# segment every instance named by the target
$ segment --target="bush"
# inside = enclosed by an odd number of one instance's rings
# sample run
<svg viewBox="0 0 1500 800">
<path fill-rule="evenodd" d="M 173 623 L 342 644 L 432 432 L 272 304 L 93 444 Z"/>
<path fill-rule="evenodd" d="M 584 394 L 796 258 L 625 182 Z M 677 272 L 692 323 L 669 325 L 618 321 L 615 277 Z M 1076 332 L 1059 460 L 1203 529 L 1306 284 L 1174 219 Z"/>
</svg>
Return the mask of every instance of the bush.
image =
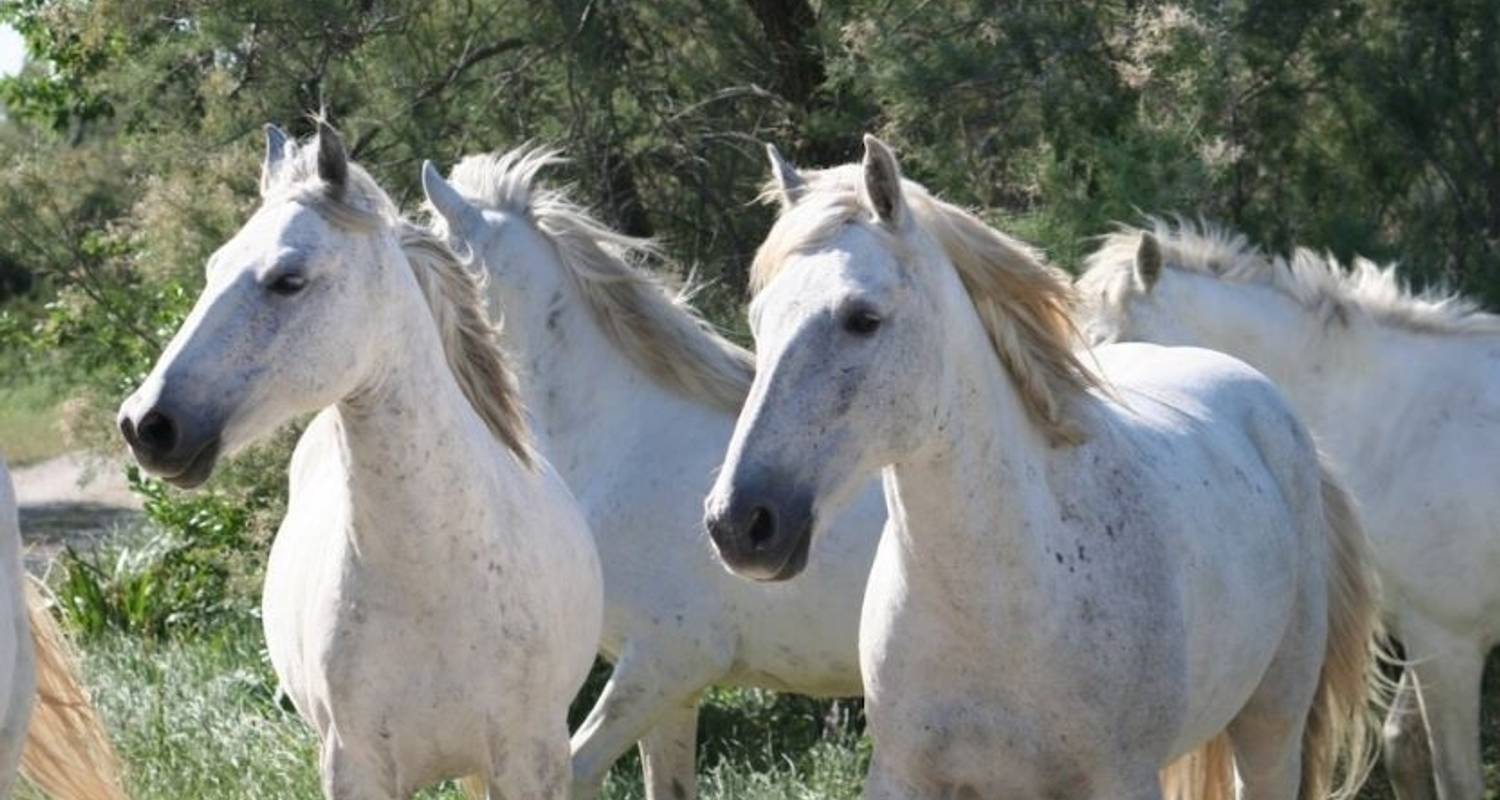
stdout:
<svg viewBox="0 0 1500 800">
<path fill-rule="evenodd" d="M 143 497 L 147 522 L 133 534 L 127 534 L 93 552 L 83 553 L 69 547 L 61 559 L 62 576 L 57 587 L 59 609 L 66 622 L 81 635 L 93 637 L 114 630 L 154 639 L 201 634 L 255 615 L 264 565 L 263 548 L 255 535 L 256 514 L 275 504 L 276 495 L 263 489 L 246 493 L 220 489 L 190 494 L 178 493 L 158 481 L 146 478 L 133 465 L 128 471 L 131 489 Z"/>
</svg>

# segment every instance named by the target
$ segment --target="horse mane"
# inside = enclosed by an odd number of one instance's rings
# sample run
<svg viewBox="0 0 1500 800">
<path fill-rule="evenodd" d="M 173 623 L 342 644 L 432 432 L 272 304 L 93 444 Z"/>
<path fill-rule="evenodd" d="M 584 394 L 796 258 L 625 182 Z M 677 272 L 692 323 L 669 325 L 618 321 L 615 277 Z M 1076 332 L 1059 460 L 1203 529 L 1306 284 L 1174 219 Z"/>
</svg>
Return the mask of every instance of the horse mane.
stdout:
<svg viewBox="0 0 1500 800">
<path fill-rule="evenodd" d="M 421 226 L 406 221 L 401 228 L 401 245 L 439 330 L 447 360 L 463 393 L 490 431 L 525 464 L 530 466 L 534 460 L 529 443 L 518 386 L 500 342 L 499 326 L 491 322 L 488 312 L 484 275 L 466 267 L 445 243 Z"/>
<path fill-rule="evenodd" d="M 422 226 L 402 218 L 398 207 L 361 166 L 350 162 L 346 182 L 340 191 L 334 191 L 318 178 L 315 147 L 304 145 L 288 156 L 288 163 L 266 194 L 267 202 L 283 199 L 304 203 L 334 224 L 358 230 L 369 230 L 387 226 L 393 231 L 439 332 L 446 360 L 465 398 L 493 435 L 527 467 L 535 464 L 515 378 L 500 343 L 497 326 L 489 320 L 483 275 L 471 272 L 443 241 Z"/>
<path fill-rule="evenodd" d="M 1205 222 L 1173 221 L 1152 217 L 1144 227 L 1123 226 L 1105 238 L 1101 247 L 1087 259 L 1082 285 L 1107 294 L 1109 287 L 1124 284 L 1117 278 L 1130 273 L 1142 236 L 1149 231 L 1159 242 L 1164 267 L 1246 285 L 1263 286 L 1277 291 L 1326 320 L 1347 323 L 1352 316 L 1362 316 L 1380 325 L 1421 334 L 1464 335 L 1500 333 L 1500 315 L 1485 312 L 1477 302 L 1438 285 L 1416 293 L 1398 276 L 1396 264 L 1381 266 L 1360 256 L 1345 266 L 1333 256 L 1298 246 L 1289 257 L 1268 254 L 1252 244 L 1244 234 Z"/>
<path fill-rule="evenodd" d="M 1076 305 L 1073 287 L 1066 273 L 1048 264 L 1037 250 L 991 227 L 970 212 L 935 197 L 919 184 L 903 179 L 903 191 L 915 224 L 935 240 L 955 269 L 972 302 L 997 357 L 1014 382 L 1029 415 L 1055 443 L 1077 443 L 1084 438 L 1083 424 L 1067 409 L 1068 398 L 1101 385 L 1099 378 L 1082 363 L 1075 348 L 1080 339 L 1073 317 Z M 790 256 L 825 243 L 847 224 L 860 224 L 887 238 L 899 254 L 900 242 L 870 220 L 859 194 L 863 178 L 859 164 L 801 173 L 808 186 L 804 198 L 783 212 L 754 258 L 750 280 L 752 293 L 759 293 L 785 266 Z M 769 185 L 763 197 L 772 197 L 777 190 Z"/>
<path fill-rule="evenodd" d="M 536 187 L 535 178 L 542 169 L 561 160 L 554 149 L 523 146 L 505 153 L 468 156 L 454 167 L 450 179 L 453 186 L 470 200 L 489 208 L 524 216 L 552 243 L 598 325 L 632 362 L 661 384 L 730 411 L 739 409 L 748 393 L 754 370 L 753 354 L 721 337 L 690 305 L 694 286 L 674 291 L 645 265 L 666 260 L 652 241 L 624 235 L 608 227 L 558 189 Z"/>
</svg>

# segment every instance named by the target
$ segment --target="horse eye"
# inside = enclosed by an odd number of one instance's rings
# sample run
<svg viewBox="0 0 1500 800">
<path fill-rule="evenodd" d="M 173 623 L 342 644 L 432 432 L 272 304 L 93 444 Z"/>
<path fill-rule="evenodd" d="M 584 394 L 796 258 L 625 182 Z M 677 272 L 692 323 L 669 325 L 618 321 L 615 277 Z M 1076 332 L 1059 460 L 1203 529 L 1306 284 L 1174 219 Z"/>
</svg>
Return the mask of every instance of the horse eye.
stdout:
<svg viewBox="0 0 1500 800">
<path fill-rule="evenodd" d="M 852 312 L 846 316 L 844 326 L 847 331 L 858 336 L 870 336 L 876 332 L 882 321 L 881 317 L 875 312 L 865 309 L 860 309 Z"/>
<path fill-rule="evenodd" d="M 306 285 L 305 277 L 296 273 L 286 273 L 276 277 L 266 288 L 272 293 L 283 296 L 293 295 L 301 291 Z"/>
</svg>

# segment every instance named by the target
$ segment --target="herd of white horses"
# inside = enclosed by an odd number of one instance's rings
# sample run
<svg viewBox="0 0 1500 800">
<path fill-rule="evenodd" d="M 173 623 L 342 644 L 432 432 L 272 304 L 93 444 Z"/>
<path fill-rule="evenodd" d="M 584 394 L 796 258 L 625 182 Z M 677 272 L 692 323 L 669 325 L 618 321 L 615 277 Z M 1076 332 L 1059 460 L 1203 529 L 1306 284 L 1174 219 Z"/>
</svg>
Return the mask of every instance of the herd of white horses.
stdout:
<svg viewBox="0 0 1500 800">
<path fill-rule="evenodd" d="M 613 232 L 536 176 L 556 158 L 538 148 L 463 159 L 447 178 L 424 164 L 427 221 L 409 220 L 324 124 L 301 144 L 268 125 L 260 208 L 209 261 L 204 293 L 142 386 L 122 404 L 118 425 L 142 467 L 181 488 L 201 485 L 221 458 L 314 411 L 291 462 L 289 508 L 271 551 L 262 606 L 267 647 L 283 690 L 318 736 L 324 794 L 339 800 L 403 798 L 441 779 L 462 778 L 473 795 L 514 800 L 596 796 L 613 762 L 638 744 L 651 800 L 694 798 L 697 702 L 715 684 L 865 698 L 873 755 L 864 791 L 871 800 L 1028 798 L 1316 800 L 1354 796 L 1379 749 L 1375 713 L 1385 705 L 1384 764 L 1400 799 L 1480 800 L 1485 787 L 1479 745 L 1480 675 L 1500 622 L 1500 495 L 1484 488 L 1500 471 L 1500 319 L 1456 297 L 1407 293 L 1393 273 L 1362 261 L 1348 269 L 1310 252 L 1271 258 L 1238 236 L 1200 225 L 1160 223 L 1107 236 L 1076 284 L 1033 249 L 903 178 L 893 152 L 868 136 L 862 163 L 800 172 L 771 149 L 770 196 L 781 210 L 751 266 L 753 355 L 722 338 L 646 267 L 663 256 L 651 244 Z M 0 495 L 8 625 L 0 633 L 0 677 L 10 681 L 0 722 L 0 771 L 13 777 L 35 703 L 23 773 L 56 798 L 124 797 L 113 758 L 39 598 L 24 593 L 13 497 Z M 599 652 L 615 665 L 602 695 L 571 738 L 566 712 Z M 1393 697 L 1380 668 L 1385 629 L 1406 647 Z"/>
</svg>

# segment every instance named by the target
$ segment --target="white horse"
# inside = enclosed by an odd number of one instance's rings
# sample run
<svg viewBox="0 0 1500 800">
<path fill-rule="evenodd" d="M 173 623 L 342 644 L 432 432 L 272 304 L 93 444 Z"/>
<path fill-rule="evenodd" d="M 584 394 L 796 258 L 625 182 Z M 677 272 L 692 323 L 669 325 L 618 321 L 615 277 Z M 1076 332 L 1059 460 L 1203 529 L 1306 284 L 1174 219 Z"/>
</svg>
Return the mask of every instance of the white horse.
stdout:
<svg viewBox="0 0 1500 800">
<path fill-rule="evenodd" d="M 791 585 L 754 586 L 733 576 L 719 563 L 701 529 L 701 506 L 752 378 L 752 356 L 716 335 L 689 307 L 633 262 L 657 255 L 646 243 L 610 231 L 558 193 L 532 186 L 536 173 L 555 159 L 545 150 L 518 150 L 502 156 L 468 157 L 454 169 L 451 186 L 429 164 L 423 181 L 438 222 L 485 266 L 494 307 L 504 314 L 504 339 L 520 365 L 522 395 L 535 422 L 538 444 L 577 493 L 591 522 L 604 563 L 606 605 L 603 651 L 614 664 L 611 680 L 573 740 L 575 797 L 592 796 L 617 758 L 639 739 L 649 797 L 682 800 L 696 795 L 695 754 L 698 697 L 715 683 L 755 686 L 826 696 L 859 695 L 857 625 L 861 596 L 883 516 L 876 485 L 832 525 L 813 557 L 816 580 Z"/>
<path fill-rule="evenodd" d="M 755 259 L 751 319 L 758 347 L 758 374 L 707 507 L 706 523 L 725 561 L 750 578 L 789 579 L 809 538 L 819 535 L 824 505 L 882 467 L 890 519 L 872 569 L 859 640 L 874 753 L 865 791 L 869 799 L 1047 797 L 1153 800 L 1164 796 L 1157 772 L 1184 754 L 1194 755 L 1168 774 L 1175 795 L 1227 797 L 1236 766 L 1247 800 L 1314 800 L 1328 792 L 1336 762 L 1351 754 L 1357 767 L 1338 795 L 1349 797 L 1363 774 L 1367 684 L 1375 611 L 1358 525 L 1341 490 L 1321 467 L 1313 442 L 1269 381 L 1239 362 L 1211 351 L 1131 345 L 1074 353 L 1070 283 L 1029 249 L 900 177 L 895 158 L 879 140 L 866 136 L 864 163 L 799 176 L 786 164 L 777 167 L 785 209 Z"/>
<path fill-rule="evenodd" d="M 0 457 L 0 621 L 0 667 L 0 737 L 0 798 L 11 798 L 18 774 L 46 795 L 59 800 L 121 800 L 124 796 L 118 762 L 103 726 L 80 682 L 69 642 L 58 627 L 45 600 L 23 569 L 16 497 L 4 460 Z"/>
<path fill-rule="evenodd" d="M 1229 232 L 1156 223 L 1153 231 L 1128 229 L 1112 236 L 1092 258 L 1079 286 L 1094 315 L 1090 326 L 1096 339 L 1202 345 L 1237 356 L 1276 380 L 1340 466 L 1361 506 L 1382 580 L 1384 612 L 1413 666 L 1403 678 L 1386 729 L 1386 765 L 1402 798 L 1431 798 L 1433 789 L 1416 692 L 1426 713 L 1439 795 L 1446 800 L 1479 800 L 1484 789 L 1479 740 L 1480 682 L 1486 656 L 1500 636 L 1500 498 L 1491 487 L 1500 470 L 1500 319 L 1457 297 L 1437 294 L 1414 296 L 1404 290 L 1393 272 L 1358 259 L 1350 272 L 1310 251 L 1298 250 L 1290 261 L 1268 257 Z"/>
<path fill-rule="evenodd" d="M 292 458 L 289 507 L 271 552 L 262 604 L 268 651 L 283 688 L 320 737 L 323 786 L 329 798 L 397 798 L 444 777 L 478 775 L 492 798 L 565 798 L 568 789 L 567 706 L 586 676 L 596 649 L 601 619 L 602 581 L 588 526 L 561 478 L 529 449 L 511 377 L 486 316 L 481 285 L 437 239 L 399 219 L 395 206 L 364 171 L 349 163 L 337 133 L 322 123 L 315 143 L 299 147 L 269 127 L 260 209 L 209 262 L 207 289 L 145 382 L 122 406 L 120 425 L 143 467 L 182 487 L 206 480 L 218 456 L 259 438 L 296 415 L 319 409 Z"/>
</svg>

